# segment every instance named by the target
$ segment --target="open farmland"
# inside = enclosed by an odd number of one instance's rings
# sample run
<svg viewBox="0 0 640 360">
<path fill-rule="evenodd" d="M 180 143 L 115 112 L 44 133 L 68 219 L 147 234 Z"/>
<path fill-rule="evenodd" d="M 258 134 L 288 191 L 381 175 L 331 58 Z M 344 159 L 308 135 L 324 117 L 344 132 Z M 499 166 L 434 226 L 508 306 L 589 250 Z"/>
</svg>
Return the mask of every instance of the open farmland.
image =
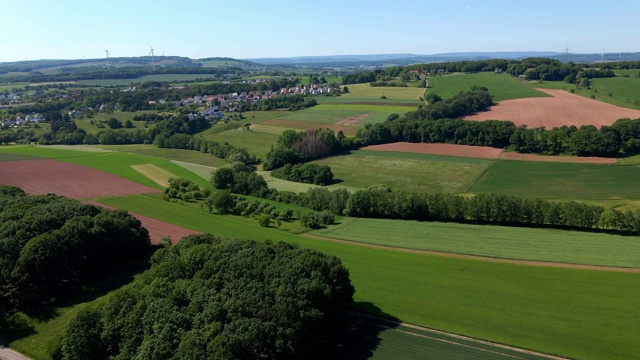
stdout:
<svg viewBox="0 0 640 360">
<path fill-rule="evenodd" d="M 319 104 L 331 103 L 342 103 L 386 105 L 410 105 L 417 106 L 422 102 L 418 99 L 424 94 L 424 88 L 410 87 L 372 87 L 368 84 L 357 84 L 345 85 L 349 88 L 349 92 L 338 97 L 316 97 Z M 386 99 L 380 98 L 384 95 Z"/>
<path fill-rule="evenodd" d="M 346 135 L 355 136 L 357 132 L 358 128 L 352 126 L 348 126 L 332 124 L 319 124 L 315 122 L 279 119 L 275 119 L 271 120 L 267 120 L 261 124 L 252 126 L 252 129 L 256 131 L 268 132 L 280 135 L 283 131 L 291 129 L 299 131 L 306 130 L 314 130 L 320 128 L 327 128 L 332 130 L 337 134 L 340 130 Z"/>
<path fill-rule="evenodd" d="M 358 150 L 319 160 L 313 162 L 322 165 L 329 165 L 334 173 L 334 179 L 342 181 L 341 185 L 352 187 L 366 188 L 370 186 L 384 184 L 396 190 L 405 190 L 417 192 L 464 192 L 476 181 L 491 163 L 487 160 L 456 157 L 381 151 Z"/>
<path fill-rule="evenodd" d="M 549 129 L 565 125 L 569 126 L 574 125 L 578 127 L 585 125 L 593 125 L 599 127 L 605 125 L 610 125 L 620 118 L 640 118 L 640 111 L 620 107 L 590 99 L 561 90 L 539 89 L 553 97 L 531 98 L 501 101 L 486 111 L 473 115 L 465 117 L 466 120 L 480 121 L 489 120 L 506 120 L 511 121 L 517 126 L 525 125 L 530 128 L 545 127 Z"/>
<path fill-rule="evenodd" d="M 546 162 L 580 163 L 591 164 L 614 164 L 618 162 L 618 159 L 613 158 L 593 157 L 565 156 L 551 156 L 532 154 L 526 154 L 514 152 L 502 152 L 499 159 L 512 160 L 537 161 Z"/>
<path fill-rule="evenodd" d="M 224 166 L 226 164 L 224 160 L 207 153 L 196 151 L 180 149 L 158 148 L 153 145 L 97 145 L 91 147 L 113 151 L 118 151 L 128 153 L 144 155 L 174 161 L 182 161 L 205 166 L 218 167 Z"/>
<path fill-rule="evenodd" d="M 232 145 L 240 148 L 245 147 L 250 154 L 253 154 L 262 159 L 266 159 L 266 154 L 271 150 L 271 146 L 276 143 L 279 136 L 271 133 L 247 130 L 241 128 L 237 129 L 232 129 L 217 133 L 211 133 L 203 132 L 202 136 L 207 139 L 216 141 L 222 144 L 226 142 Z"/>
<path fill-rule="evenodd" d="M 349 218 L 326 229 L 316 230 L 313 234 L 331 238 L 392 247 L 481 256 L 494 258 L 618 267 L 640 268 L 640 260 L 636 255 L 640 250 L 640 241 L 638 237 L 563 230 L 451 223 L 377 219 Z"/>
<path fill-rule="evenodd" d="M 210 232 L 222 236 L 289 241 L 340 257 L 349 270 L 352 281 L 357 290 L 355 297 L 356 306 L 367 309 L 372 303 L 383 312 L 406 322 L 535 350 L 576 358 L 607 359 L 635 358 L 640 353 L 640 345 L 635 341 L 638 311 L 635 299 L 640 295 L 640 276 L 631 273 L 530 266 L 447 257 L 372 248 L 305 238 L 273 228 L 261 228 L 255 220 L 242 217 L 210 215 L 199 209 L 168 202 L 149 196 L 133 196 L 100 200 L 107 204 L 203 232 Z"/>
<path fill-rule="evenodd" d="M 627 166 L 592 164 L 517 161 L 497 161 L 489 168 L 478 182 L 471 188 L 471 192 L 492 192 L 520 196 L 556 199 L 597 200 L 616 199 L 640 199 L 640 188 L 637 183 L 640 178 L 640 166 Z"/>
<path fill-rule="evenodd" d="M 187 81 L 192 81 L 198 79 L 206 79 L 216 77 L 212 74 L 158 74 L 154 75 L 146 75 L 139 78 L 119 79 L 102 79 L 82 80 L 76 81 L 76 83 L 86 85 L 109 86 L 126 86 L 135 83 L 142 83 L 150 81 L 164 81 L 168 82 Z"/>
<path fill-rule="evenodd" d="M 347 108 L 343 109 L 332 104 L 332 106 L 317 105 L 313 107 L 288 113 L 278 119 L 295 120 L 313 122 L 321 124 L 332 124 L 358 126 L 361 127 L 367 123 L 374 123 L 383 122 L 394 111 L 384 112 L 374 112 L 361 109 L 355 110 Z M 353 122 L 347 124 L 339 122 L 349 119 L 354 119 Z"/>
<path fill-rule="evenodd" d="M 0 184 L 20 186 L 26 192 L 32 194 L 43 194 L 54 193 L 58 195 L 76 199 L 136 194 L 157 192 L 158 190 L 100 171 L 73 164 L 48 159 L 36 160 L 14 161 L 3 162 L 0 168 Z"/>
<path fill-rule="evenodd" d="M 502 154 L 502 149 L 487 147 L 450 144 L 413 143 L 403 142 L 392 143 L 377 145 L 373 145 L 362 148 L 362 150 L 400 152 L 437 155 L 453 156 L 488 159 L 497 159 Z"/>
<path fill-rule="evenodd" d="M 458 74 L 443 76 L 432 77 L 428 78 L 429 82 L 429 87 L 426 93 L 433 93 L 438 95 L 444 99 L 450 98 L 463 91 L 469 91 L 472 86 L 486 87 L 494 98 L 493 101 L 501 101 L 513 99 L 540 97 L 546 97 L 550 95 L 532 88 L 527 82 L 513 77 L 505 73 L 480 72 L 471 74 Z"/>
</svg>

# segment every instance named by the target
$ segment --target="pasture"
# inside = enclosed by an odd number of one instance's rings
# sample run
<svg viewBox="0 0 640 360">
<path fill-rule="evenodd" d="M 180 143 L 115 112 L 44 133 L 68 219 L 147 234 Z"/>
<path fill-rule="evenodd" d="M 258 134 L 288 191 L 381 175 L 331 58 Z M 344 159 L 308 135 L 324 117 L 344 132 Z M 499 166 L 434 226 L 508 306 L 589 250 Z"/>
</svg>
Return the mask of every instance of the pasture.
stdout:
<svg viewBox="0 0 640 360">
<path fill-rule="evenodd" d="M 548 97 L 549 95 L 534 89 L 524 81 L 513 77 L 505 73 L 481 72 L 470 74 L 457 74 L 445 76 L 432 77 L 428 78 L 429 82 L 429 87 L 426 93 L 434 93 L 445 99 L 451 98 L 460 92 L 470 90 L 472 86 L 483 86 L 488 88 L 489 92 L 493 97 L 495 102 L 511 99 L 527 98 L 534 97 Z"/>
<path fill-rule="evenodd" d="M 365 84 L 356 84 L 346 85 L 349 89 L 349 93 L 344 94 L 337 98 L 328 98 L 322 100 L 335 99 L 340 99 L 339 102 L 348 101 L 355 103 L 362 102 L 394 103 L 400 102 L 420 104 L 419 98 L 423 95 L 425 88 L 409 87 L 372 87 L 367 83 Z M 383 95 L 388 99 L 380 99 Z"/>
<path fill-rule="evenodd" d="M 289 191 L 297 193 L 306 192 L 312 188 L 318 188 L 323 187 L 329 190 L 335 190 L 344 188 L 351 192 L 358 190 L 359 188 L 355 187 L 345 186 L 340 183 L 326 186 L 322 186 L 311 184 L 296 182 L 289 181 L 277 178 L 270 175 L 270 171 L 258 171 L 257 173 L 263 177 L 267 183 L 268 188 L 274 188 L 280 191 Z"/>
<path fill-rule="evenodd" d="M 421 154 L 380 151 L 358 150 L 314 161 L 314 163 L 331 166 L 335 179 L 341 181 L 340 185 L 359 188 L 366 188 L 370 186 L 384 184 L 395 190 L 404 190 L 416 192 L 466 192 L 489 166 L 492 162 L 488 160 Z"/>
<path fill-rule="evenodd" d="M 633 236 L 625 236 L 586 232 L 531 228 L 434 222 L 424 222 L 397 220 L 354 218 L 348 218 L 326 229 L 316 230 L 312 234 L 332 238 L 370 244 L 402 248 L 481 256 L 495 258 L 606 266 L 640 268 L 640 260 L 636 255 L 640 250 L 640 238 Z"/>
<path fill-rule="evenodd" d="M 542 83 L 532 83 L 532 86 L 549 89 L 574 90 L 575 94 L 617 106 L 640 110 L 640 104 L 634 103 L 640 100 L 640 78 L 636 77 L 638 70 L 630 70 L 626 71 L 620 70 L 615 70 L 616 73 L 623 74 L 629 74 L 629 77 L 618 76 L 610 78 L 601 78 L 591 79 L 591 85 L 589 89 L 575 87 L 577 86 L 562 81 L 546 81 Z"/>
<path fill-rule="evenodd" d="M 632 166 L 539 162 L 515 161 L 496 161 L 469 191 L 474 193 L 485 192 L 493 192 L 526 197 L 535 197 L 553 199 L 597 200 L 618 199 L 640 199 L 640 189 L 637 185 L 640 178 L 640 166 Z"/>
<path fill-rule="evenodd" d="M 267 153 L 271 150 L 271 146 L 277 142 L 279 135 L 271 133 L 248 130 L 241 128 L 214 133 L 206 131 L 200 134 L 203 137 L 207 139 L 216 141 L 222 144 L 226 142 L 234 146 L 241 148 L 243 147 L 247 149 L 250 154 L 254 154 L 261 159 L 266 159 Z"/>
<path fill-rule="evenodd" d="M 180 149 L 158 148 L 153 145 L 97 145 L 94 147 L 106 150 L 120 152 L 136 154 L 159 158 L 174 161 L 180 161 L 200 165 L 214 167 L 221 167 L 225 165 L 225 161 L 210 154 L 197 151 Z"/>
<path fill-rule="evenodd" d="M 340 257 L 349 270 L 351 278 L 357 290 L 355 297 L 357 307 L 368 308 L 372 303 L 383 312 L 406 322 L 535 350 L 577 358 L 606 359 L 635 358 L 640 352 L 640 344 L 636 343 L 638 307 L 635 300 L 640 294 L 640 275 L 630 273 L 527 266 L 386 250 L 305 238 L 285 231 L 260 227 L 255 220 L 241 217 L 212 215 L 195 208 L 166 201 L 150 196 L 132 196 L 123 198 L 101 199 L 105 203 L 192 229 L 219 235 L 260 240 L 289 241 Z"/>
<path fill-rule="evenodd" d="M 282 120 L 294 120 L 319 123 L 320 124 L 331 124 L 360 127 L 367 123 L 377 123 L 384 122 L 390 114 L 394 113 L 398 109 L 406 109 L 405 111 L 412 111 L 407 107 L 403 107 L 393 106 L 387 109 L 383 106 L 376 106 L 375 110 L 389 110 L 387 111 L 370 111 L 366 105 L 359 105 L 354 107 L 354 105 L 321 104 L 314 107 L 288 113 L 279 118 Z"/>
</svg>

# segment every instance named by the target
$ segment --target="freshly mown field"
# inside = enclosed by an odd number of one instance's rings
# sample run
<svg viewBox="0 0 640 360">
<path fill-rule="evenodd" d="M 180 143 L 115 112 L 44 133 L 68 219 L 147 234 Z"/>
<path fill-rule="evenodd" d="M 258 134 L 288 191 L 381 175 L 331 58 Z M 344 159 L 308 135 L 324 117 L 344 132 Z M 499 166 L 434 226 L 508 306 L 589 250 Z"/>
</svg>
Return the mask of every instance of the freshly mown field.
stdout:
<svg viewBox="0 0 640 360">
<path fill-rule="evenodd" d="M 639 311 L 635 300 L 640 294 L 640 275 L 631 273 L 528 266 L 369 248 L 348 244 L 309 239 L 271 228 L 261 228 L 255 220 L 240 217 L 211 215 L 194 208 L 164 201 L 150 196 L 133 196 L 101 200 L 105 203 L 192 229 L 221 235 L 261 240 L 288 241 L 339 256 L 350 271 L 351 279 L 357 289 L 355 299 L 358 307 L 367 308 L 371 304 L 402 321 L 526 348 L 578 358 L 601 359 L 615 359 L 634 358 L 640 354 L 640 345 L 636 341 Z"/>
<path fill-rule="evenodd" d="M 471 74 L 457 74 L 448 76 L 434 77 L 428 78 L 429 82 L 429 87 L 426 93 L 434 93 L 440 96 L 444 99 L 450 98 L 462 91 L 469 91 L 472 86 L 483 86 L 488 88 L 489 92 L 494 98 L 495 102 L 512 99 L 535 97 L 547 97 L 550 96 L 534 89 L 527 83 L 504 73 L 497 74 L 492 72 L 480 72 Z"/>
<path fill-rule="evenodd" d="M 329 165 L 334 173 L 334 179 L 339 180 L 341 185 L 360 188 L 383 184 L 397 190 L 405 190 L 417 192 L 464 192 L 468 190 L 492 162 L 488 160 L 421 154 L 378 151 L 358 150 L 315 161 L 313 162 L 323 165 Z"/>
<path fill-rule="evenodd" d="M 81 165 L 111 173 L 132 181 L 154 188 L 162 189 L 162 187 L 147 177 L 132 168 L 133 165 L 153 164 L 175 175 L 188 178 L 200 186 L 205 187 L 209 186 L 208 181 L 190 171 L 167 160 L 143 155 L 120 152 L 103 152 L 99 153 L 93 152 L 67 150 L 51 148 L 44 146 L 7 146 L 5 147 L 0 147 L 0 153 L 5 154 L 21 154 L 41 158 L 49 158 Z"/>
<path fill-rule="evenodd" d="M 540 162 L 512 161 L 497 161 L 487 170 L 479 181 L 471 188 L 470 192 L 494 192 L 520 196 L 559 199 L 593 200 L 618 199 L 640 199 L 640 188 L 637 183 L 640 178 L 640 166 L 629 166 Z"/>
<path fill-rule="evenodd" d="M 640 237 L 563 230 L 449 223 L 377 219 L 347 218 L 337 225 L 333 225 L 326 229 L 316 230 L 313 234 L 327 237 L 364 243 L 411 249 L 426 250 L 500 258 L 605 266 L 640 268 L 640 259 L 637 255 L 640 251 Z"/>
<path fill-rule="evenodd" d="M 555 89 L 562 89 L 568 91 L 573 90 L 575 94 L 590 98 L 614 105 L 639 110 L 640 104 L 634 103 L 640 100 L 640 78 L 636 77 L 638 70 L 628 70 L 629 77 L 618 76 L 610 78 L 603 78 L 591 79 L 591 85 L 589 89 L 579 88 L 574 85 L 561 81 L 548 81 L 540 83 L 534 82 L 532 85 L 540 88 Z M 624 73 L 616 69 L 616 73 Z"/>
</svg>

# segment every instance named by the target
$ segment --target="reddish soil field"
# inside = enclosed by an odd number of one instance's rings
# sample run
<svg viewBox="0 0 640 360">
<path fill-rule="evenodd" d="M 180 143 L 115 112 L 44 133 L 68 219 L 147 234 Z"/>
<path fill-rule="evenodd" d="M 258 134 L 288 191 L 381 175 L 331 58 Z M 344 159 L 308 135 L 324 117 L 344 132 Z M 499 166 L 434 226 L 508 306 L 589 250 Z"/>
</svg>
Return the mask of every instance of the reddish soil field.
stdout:
<svg viewBox="0 0 640 360">
<path fill-rule="evenodd" d="M 160 190 L 141 185 L 136 183 L 105 172 L 74 164 L 66 163 L 54 160 L 25 160 L 23 161 L 4 161 L 0 166 L 0 184 L 19 186 L 27 193 L 34 194 L 44 194 L 53 193 L 57 195 L 77 199 L 99 197 L 128 195 L 159 192 Z"/>
<path fill-rule="evenodd" d="M 146 228 L 149 232 L 151 243 L 155 244 L 159 243 L 160 239 L 164 237 L 170 237 L 173 243 L 185 236 L 193 234 L 199 234 L 199 232 L 186 228 L 164 222 L 142 215 L 134 213 L 129 213 L 134 217 L 141 221 L 142 226 Z M 98 206 L 113 210 L 117 209 L 117 208 L 94 201 L 84 201 L 84 203 Z"/>
<path fill-rule="evenodd" d="M 314 130 L 320 128 L 327 128 L 332 130 L 336 133 L 342 130 L 344 134 L 351 136 L 355 136 L 358 129 L 354 127 L 332 124 L 328 124 L 305 121 L 292 120 L 278 119 L 271 119 L 273 120 L 268 120 L 262 123 L 264 125 L 269 125 L 274 126 L 285 127 L 294 129 L 307 130 Z"/>
<path fill-rule="evenodd" d="M 361 149 L 364 150 L 389 151 L 439 155 L 466 157 L 490 159 L 497 159 L 502 152 L 502 149 L 487 147 L 449 144 L 412 143 L 403 142 L 394 143 L 368 146 Z"/>
<path fill-rule="evenodd" d="M 602 164 L 613 164 L 617 163 L 617 159 L 612 158 L 592 157 L 563 156 L 549 156 L 530 154 L 524 154 L 512 152 L 503 152 L 500 157 L 500 159 L 533 161 L 552 162 L 577 163 Z"/>
<path fill-rule="evenodd" d="M 620 107 L 580 96 L 561 90 L 536 89 L 553 97 L 515 99 L 500 102 L 486 111 L 464 118 L 468 120 L 478 121 L 491 120 L 506 120 L 511 121 L 517 126 L 526 125 L 530 128 L 543 127 L 550 128 L 574 125 L 578 127 L 585 125 L 592 125 L 599 127 L 612 124 L 620 118 L 629 118 L 633 119 L 640 118 L 640 111 Z"/>
</svg>

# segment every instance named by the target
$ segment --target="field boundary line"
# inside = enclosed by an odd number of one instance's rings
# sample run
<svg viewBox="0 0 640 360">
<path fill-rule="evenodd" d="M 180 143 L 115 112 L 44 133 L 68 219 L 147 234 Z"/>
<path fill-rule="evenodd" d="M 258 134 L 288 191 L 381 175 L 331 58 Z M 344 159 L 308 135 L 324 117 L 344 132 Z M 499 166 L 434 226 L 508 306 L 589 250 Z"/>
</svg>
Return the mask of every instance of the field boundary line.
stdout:
<svg viewBox="0 0 640 360">
<path fill-rule="evenodd" d="M 314 239 L 333 242 L 337 243 L 348 244 L 370 248 L 409 253 L 431 255 L 454 258 L 476 260 L 490 262 L 543 267 L 550 267 L 583 270 L 608 271 L 634 273 L 640 273 L 640 268 L 631 268 L 570 263 L 566 263 L 536 260 L 511 259 L 449 252 L 406 248 L 366 243 L 341 239 L 337 239 L 309 233 L 305 233 L 300 236 Z"/>
<path fill-rule="evenodd" d="M 409 331 L 394 328 L 401 326 L 421 331 L 479 344 L 484 345 L 528 355 L 531 355 L 553 360 L 570 360 L 570 358 L 566 358 L 517 347 L 471 337 L 426 327 L 415 325 L 393 320 L 382 318 L 360 312 L 354 311 L 350 314 L 361 318 L 373 325 L 402 332 L 414 336 L 429 338 L 435 340 L 468 347 L 480 350 L 516 358 L 521 358 L 517 356 L 470 345 L 417 333 L 413 333 Z"/>
</svg>

